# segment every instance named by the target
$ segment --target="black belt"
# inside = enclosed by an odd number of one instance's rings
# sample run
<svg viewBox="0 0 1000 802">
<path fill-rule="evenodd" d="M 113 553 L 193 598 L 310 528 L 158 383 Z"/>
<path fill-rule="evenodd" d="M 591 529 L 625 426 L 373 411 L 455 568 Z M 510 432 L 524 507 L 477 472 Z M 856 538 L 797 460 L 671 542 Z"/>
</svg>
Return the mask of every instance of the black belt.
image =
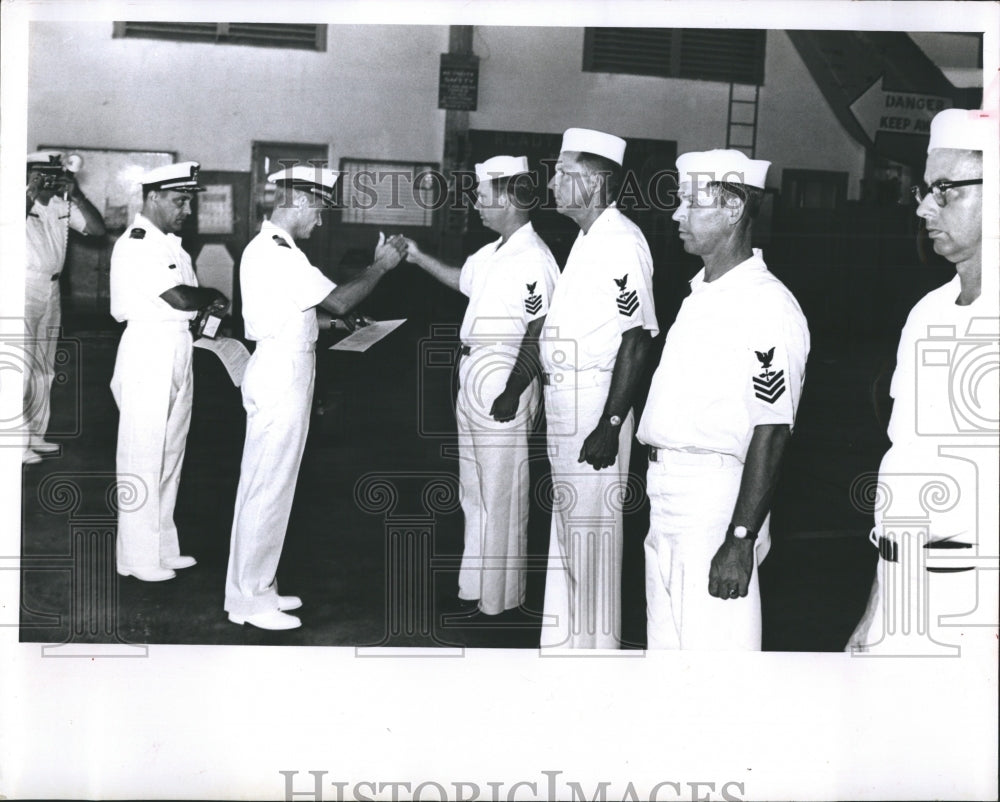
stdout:
<svg viewBox="0 0 1000 802">
<path fill-rule="evenodd" d="M 648 446 L 648 460 L 651 462 L 658 462 L 658 449 L 652 446 Z"/>
<path fill-rule="evenodd" d="M 471 346 L 464 344 L 462 344 L 459 349 L 459 354 L 463 356 L 467 356 L 471 354 Z"/>
<path fill-rule="evenodd" d="M 544 371 L 541 375 L 541 380 L 543 385 L 552 385 L 551 378 L 550 379 L 551 374 Z"/>
<path fill-rule="evenodd" d="M 898 543 L 890 538 L 880 535 L 878 539 L 878 550 L 881 557 L 885 560 L 891 562 L 898 562 Z M 938 540 L 922 544 L 924 549 L 971 549 L 973 544 L 955 541 Z M 961 567 L 957 568 L 939 568 L 933 567 L 926 570 L 933 572 L 946 572 L 972 570 L 972 568 Z"/>
</svg>

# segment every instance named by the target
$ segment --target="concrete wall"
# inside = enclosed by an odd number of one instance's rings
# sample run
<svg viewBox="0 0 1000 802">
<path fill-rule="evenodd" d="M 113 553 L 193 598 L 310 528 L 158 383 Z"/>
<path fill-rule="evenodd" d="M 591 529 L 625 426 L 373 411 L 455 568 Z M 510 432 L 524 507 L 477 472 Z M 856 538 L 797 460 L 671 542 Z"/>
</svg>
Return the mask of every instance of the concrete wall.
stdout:
<svg viewBox="0 0 1000 802">
<path fill-rule="evenodd" d="M 111 23 L 37 22 L 30 27 L 28 146 L 56 142 L 92 147 L 177 151 L 178 159 L 198 159 L 206 170 L 249 170 L 252 140 L 274 140 L 329 144 L 333 165 L 343 156 L 441 161 L 445 113 L 436 109 L 438 54 L 447 49 L 448 31 L 444 26 L 329 26 L 327 53 L 134 39 L 111 39 Z M 677 140 L 679 152 L 725 145 L 728 89 L 724 83 L 582 72 L 582 28 L 476 27 L 473 47 L 481 59 L 479 111 L 469 114 L 472 128 L 558 133 L 571 125 L 602 128 L 627 136 Z M 768 184 L 780 187 L 780 170 L 787 167 L 849 171 L 849 197 L 856 198 L 865 152 L 836 121 L 784 32 L 768 32 L 765 80 L 761 95 L 757 154 L 774 162 Z"/>
</svg>

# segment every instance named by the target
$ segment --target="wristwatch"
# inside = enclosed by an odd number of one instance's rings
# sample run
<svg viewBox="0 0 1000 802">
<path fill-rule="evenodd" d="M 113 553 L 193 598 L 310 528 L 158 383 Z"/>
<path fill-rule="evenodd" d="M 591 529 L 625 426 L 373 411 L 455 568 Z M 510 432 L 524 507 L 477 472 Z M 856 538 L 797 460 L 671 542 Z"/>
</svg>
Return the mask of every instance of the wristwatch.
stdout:
<svg viewBox="0 0 1000 802">
<path fill-rule="evenodd" d="M 623 420 L 622 417 L 614 414 L 604 415 L 604 419 L 608 422 L 611 427 L 617 427 L 621 425 Z"/>
<path fill-rule="evenodd" d="M 757 539 L 757 532 L 752 531 L 742 525 L 735 525 L 731 523 L 730 524 L 727 531 L 727 535 L 736 538 L 734 539 L 754 541 Z"/>
</svg>

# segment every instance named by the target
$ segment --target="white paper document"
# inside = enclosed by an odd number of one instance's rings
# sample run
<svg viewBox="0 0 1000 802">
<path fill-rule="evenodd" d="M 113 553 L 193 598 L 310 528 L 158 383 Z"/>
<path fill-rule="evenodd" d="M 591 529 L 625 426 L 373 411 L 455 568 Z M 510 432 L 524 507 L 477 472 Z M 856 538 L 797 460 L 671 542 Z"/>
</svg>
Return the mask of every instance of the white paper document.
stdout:
<svg viewBox="0 0 1000 802">
<path fill-rule="evenodd" d="M 366 351 L 374 344 L 382 339 L 405 322 L 406 318 L 397 320 L 381 321 L 372 323 L 357 330 L 330 347 L 330 350 L 338 350 L 360 352 Z"/>
<path fill-rule="evenodd" d="M 203 337 L 194 341 L 193 346 L 214 352 L 222 362 L 235 386 L 241 386 L 247 364 L 251 355 L 244 345 L 237 340 L 225 337 L 209 338 Z"/>
</svg>

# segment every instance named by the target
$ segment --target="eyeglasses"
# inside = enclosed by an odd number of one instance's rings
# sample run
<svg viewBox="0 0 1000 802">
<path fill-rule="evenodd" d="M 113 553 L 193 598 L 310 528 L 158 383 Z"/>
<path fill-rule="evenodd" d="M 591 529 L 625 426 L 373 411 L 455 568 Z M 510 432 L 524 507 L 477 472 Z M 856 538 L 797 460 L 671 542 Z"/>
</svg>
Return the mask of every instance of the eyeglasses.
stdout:
<svg viewBox="0 0 1000 802">
<path fill-rule="evenodd" d="M 979 185 L 983 184 L 983 178 L 954 181 L 944 179 L 940 179 L 932 183 L 929 187 L 925 184 L 921 184 L 911 187 L 911 192 L 918 203 L 921 203 L 928 193 L 932 194 L 936 203 L 939 207 L 943 207 L 947 206 L 947 196 L 945 193 L 949 190 L 964 186 Z"/>
</svg>

